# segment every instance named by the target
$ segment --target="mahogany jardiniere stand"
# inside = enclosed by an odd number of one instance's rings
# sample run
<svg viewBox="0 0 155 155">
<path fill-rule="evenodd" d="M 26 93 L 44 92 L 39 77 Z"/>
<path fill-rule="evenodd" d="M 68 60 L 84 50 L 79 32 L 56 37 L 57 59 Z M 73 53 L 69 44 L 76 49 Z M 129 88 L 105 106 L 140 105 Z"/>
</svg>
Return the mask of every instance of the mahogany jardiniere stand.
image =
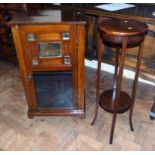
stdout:
<svg viewBox="0 0 155 155">
<path fill-rule="evenodd" d="M 109 143 L 112 144 L 115 125 L 117 114 L 123 113 L 129 110 L 130 110 L 129 115 L 129 122 L 131 130 L 133 131 L 132 116 L 135 98 L 138 79 L 140 68 L 141 59 L 143 47 L 145 34 L 148 28 L 148 26 L 144 23 L 136 21 L 130 20 L 121 20 L 112 18 L 103 20 L 104 19 L 99 18 L 99 22 L 98 28 L 99 26 L 98 43 L 98 65 L 97 74 L 96 95 L 96 105 L 95 114 L 91 124 L 93 125 L 95 123 L 97 116 L 99 104 L 105 111 L 112 113 L 113 115 L 111 130 Z M 115 58 L 115 68 L 113 84 L 113 88 L 105 91 L 100 94 L 99 89 L 100 82 L 101 68 L 102 55 L 103 49 L 104 44 L 107 44 L 116 47 Z M 133 47 L 139 46 L 138 54 L 137 59 L 135 76 L 133 84 L 133 87 L 131 96 L 129 95 L 125 92 L 121 90 L 121 87 L 123 75 L 123 71 L 126 51 L 128 47 L 130 47 L 131 46 L 135 46 Z"/>
</svg>

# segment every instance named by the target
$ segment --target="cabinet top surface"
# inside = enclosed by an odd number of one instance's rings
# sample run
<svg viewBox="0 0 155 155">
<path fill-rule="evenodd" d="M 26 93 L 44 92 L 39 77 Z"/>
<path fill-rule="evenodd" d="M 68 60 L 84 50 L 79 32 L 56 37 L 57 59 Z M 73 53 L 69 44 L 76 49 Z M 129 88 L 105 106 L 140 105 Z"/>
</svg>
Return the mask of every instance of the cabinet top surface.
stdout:
<svg viewBox="0 0 155 155">
<path fill-rule="evenodd" d="M 80 12 L 76 11 L 71 11 L 53 10 L 46 10 L 42 11 L 38 11 L 34 13 L 35 12 L 30 13 L 30 15 L 26 15 L 24 16 L 18 17 L 14 19 L 8 23 L 10 26 L 17 25 L 34 25 L 39 24 L 43 25 L 48 24 L 59 24 L 57 23 L 64 24 L 83 24 L 87 23 L 85 21 L 84 15 Z"/>
</svg>

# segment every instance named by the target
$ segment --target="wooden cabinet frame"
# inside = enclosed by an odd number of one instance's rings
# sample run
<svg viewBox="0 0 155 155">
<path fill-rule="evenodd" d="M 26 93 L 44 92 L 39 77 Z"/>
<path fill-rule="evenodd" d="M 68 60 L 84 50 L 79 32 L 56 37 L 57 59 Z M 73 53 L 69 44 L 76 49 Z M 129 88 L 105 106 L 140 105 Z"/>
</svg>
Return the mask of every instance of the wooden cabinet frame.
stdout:
<svg viewBox="0 0 155 155">
<path fill-rule="evenodd" d="M 41 115 L 41 116 L 46 115 L 78 115 L 82 118 L 83 118 L 85 113 L 84 92 L 84 39 L 85 29 L 84 24 L 59 24 L 37 25 L 33 24 L 29 25 L 22 25 L 14 24 L 16 25 L 12 25 L 12 31 L 15 45 L 17 53 L 18 61 L 25 91 L 25 93 L 28 105 L 28 115 L 30 119 L 34 116 Z M 72 71 L 73 86 L 75 105 L 74 109 L 42 109 L 38 108 L 37 103 L 37 101 L 32 73 L 34 71 Z M 27 39 L 27 34 L 39 34 L 48 34 L 52 32 L 53 35 L 54 34 L 65 32 L 69 32 L 70 34 L 70 44 L 69 44 L 71 60 L 71 65 L 67 65 L 62 63 L 56 63 L 54 64 L 52 59 L 50 59 L 41 60 L 45 62 L 38 65 L 33 65 L 31 64 L 31 60 L 32 56 L 30 51 L 31 51 L 28 40 Z M 53 62 L 51 64 L 48 62 L 46 63 L 46 60 Z M 51 39 L 50 37 L 50 39 L 46 36 L 48 38 L 47 41 Z M 46 38 L 42 38 L 45 39 L 46 42 Z M 56 34 L 55 37 L 57 37 Z"/>
</svg>

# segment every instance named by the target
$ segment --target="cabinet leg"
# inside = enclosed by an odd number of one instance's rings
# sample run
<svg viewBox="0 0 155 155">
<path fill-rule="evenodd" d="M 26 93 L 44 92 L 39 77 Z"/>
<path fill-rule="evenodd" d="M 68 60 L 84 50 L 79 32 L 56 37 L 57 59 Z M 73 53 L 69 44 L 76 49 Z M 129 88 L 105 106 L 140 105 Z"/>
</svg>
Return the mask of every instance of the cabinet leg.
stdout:
<svg viewBox="0 0 155 155">
<path fill-rule="evenodd" d="M 114 132 L 116 119 L 117 115 L 118 114 L 114 113 L 113 116 L 112 122 L 110 135 L 109 144 L 112 144 L 113 140 L 113 136 Z"/>
<path fill-rule="evenodd" d="M 129 122 L 131 131 L 134 131 L 132 120 L 132 118 L 133 108 L 130 108 L 129 117 Z"/>
<path fill-rule="evenodd" d="M 33 119 L 34 117 L 32 113 L 28 111 L 28 115 L 27 113 L 29 119 Z"/>
<path fill-rule="evenodd" d="M 85 119 L 85 114 L 82 114 L 80 115 L 79 116 L 80 119 Z"/>
</svg>

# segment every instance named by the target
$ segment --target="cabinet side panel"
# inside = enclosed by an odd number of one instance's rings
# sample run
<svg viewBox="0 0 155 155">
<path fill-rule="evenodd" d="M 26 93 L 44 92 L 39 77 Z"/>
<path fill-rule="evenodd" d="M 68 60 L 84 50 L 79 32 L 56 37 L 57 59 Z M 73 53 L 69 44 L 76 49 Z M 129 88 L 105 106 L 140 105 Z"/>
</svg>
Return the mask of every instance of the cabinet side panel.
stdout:
<svg viewBox="0 0 155 155">
<path fill-rule="evenodd" d="M 84 47 L 85 43 L 85 29 L 84 25 L 78 25 L 78 101 L 79 109 L 80 109 L 84 110 L 85 106 L 84 95 L 84 59 L 85 45 Z"/>
<path fill-rule="evenodd" d="M 77 52 L 78 54 L 77 50 L 76 41 L 77 38 L 76 33 L 77 29 L 77 25 L 72 25 L 71 30 L 71 37 L 70 42 L 71 56 L 72 72 L 72 80 L 73 84 L 74 96 L 75 109 L 79 108 L 78 107 L 78 77 L 77 79 L 78 75 L 78 66 L 77 59 L 78 55 Z"/>
</svg>

